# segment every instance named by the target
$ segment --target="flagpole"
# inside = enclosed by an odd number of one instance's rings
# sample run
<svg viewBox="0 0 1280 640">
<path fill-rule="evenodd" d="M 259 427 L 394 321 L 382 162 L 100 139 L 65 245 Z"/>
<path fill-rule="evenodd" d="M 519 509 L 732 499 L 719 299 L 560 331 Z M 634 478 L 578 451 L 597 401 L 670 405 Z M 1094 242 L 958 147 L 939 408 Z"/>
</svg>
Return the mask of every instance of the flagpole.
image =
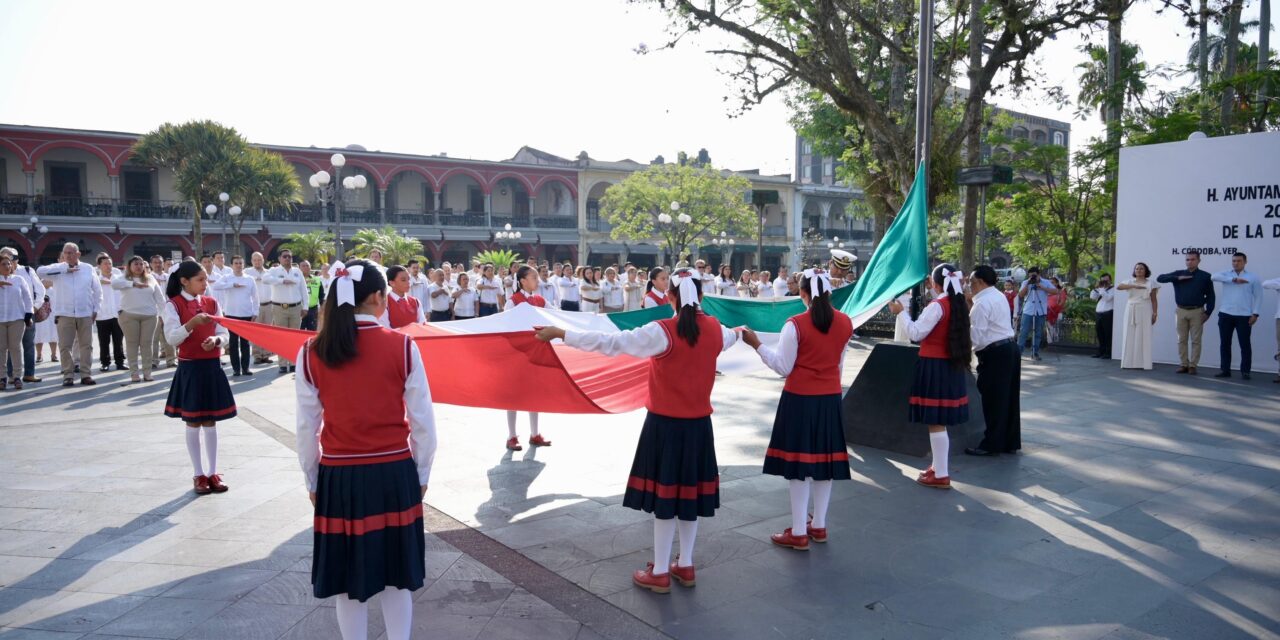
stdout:
<svg viewBox="0 0 1280 640">
<path fill-rule="evenodd" d="M 933 82 L 932 40 L 933 22 L 933 0 L 921 0 L 917 71 L 917 97 L 916 114 L 915 161 L 917 168 L 924 172 L 927 185 L 929 161 L 929 143 L 931 128 L 931 102 Z"/>
</svg>

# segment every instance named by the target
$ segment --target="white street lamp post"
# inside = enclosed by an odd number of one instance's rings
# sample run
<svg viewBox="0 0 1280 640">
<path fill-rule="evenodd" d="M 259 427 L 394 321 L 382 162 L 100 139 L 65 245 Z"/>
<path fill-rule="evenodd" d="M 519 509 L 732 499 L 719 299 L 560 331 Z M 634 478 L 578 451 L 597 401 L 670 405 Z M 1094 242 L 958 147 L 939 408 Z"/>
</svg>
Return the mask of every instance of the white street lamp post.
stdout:
<svg viewBox="0 0 1280 640">
<path fill-rule="evenodd" d="M 506 223 L 503 229 L 494 234 L 496 240 L 504 246 L 508 248 L 519 241 L 522 237 L 521 231 L 513 231 L 511 223 Z"/>
<path fill-rule="evenodd" d="M 321 170 L 309 178 L 309 185 L 316 190 L 318 203 L 323 211 L 331 201 L 334 205 L 333 231 L 335 239 L 335 248 L 336 258 L 340 261 L 345 260 L 341 226 L 341 218 L 346 192 L 356 192 L 367 187 L 367 178 L 360 174 L 343 178 L 341 174 L 346 162 L 345 157 L 339 153 L 335 153 L 329 158 L 335 173 L 331 176 L 328 171 Z"/>
</svg>

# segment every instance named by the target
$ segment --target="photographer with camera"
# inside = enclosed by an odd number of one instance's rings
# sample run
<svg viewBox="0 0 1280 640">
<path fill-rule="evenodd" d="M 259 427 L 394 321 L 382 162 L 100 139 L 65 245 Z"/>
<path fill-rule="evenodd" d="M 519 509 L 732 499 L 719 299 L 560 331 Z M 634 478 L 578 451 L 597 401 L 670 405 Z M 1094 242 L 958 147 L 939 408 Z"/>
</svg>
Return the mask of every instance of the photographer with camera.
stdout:
<svg viewBox="0 0 1280 640">
<path fill-rule="evenodd" d="M 1096 333 L 1099 346 L 1097 353 L 1092 358 L 1110 358 L 1112 350 L 1113 322 L 1114 318 L 1114 298 L 1115 290 L 1112 283 L 1110 274 L 1104 273 L 1099 276 L 1097 286 L 1090 292 L 1090 298 L 1097 302 L 1095 309 L 1096 317 Z"/>
<path fill-rule="evenodd" d="M 1049 308 L 1049 295 L 1059 291 L 1052 283 L 1041 278 L 1039 266 L 1028 269 L 1028 276 L 1019 289 L 1022 313 L 1018 336 L 1018 350 L 1021 355 L 1029 333 L 1032 339 L 1033 360 L 1040 361 L 1040 348 L 1044 338 L 1045 325 Z"/>
</svg>

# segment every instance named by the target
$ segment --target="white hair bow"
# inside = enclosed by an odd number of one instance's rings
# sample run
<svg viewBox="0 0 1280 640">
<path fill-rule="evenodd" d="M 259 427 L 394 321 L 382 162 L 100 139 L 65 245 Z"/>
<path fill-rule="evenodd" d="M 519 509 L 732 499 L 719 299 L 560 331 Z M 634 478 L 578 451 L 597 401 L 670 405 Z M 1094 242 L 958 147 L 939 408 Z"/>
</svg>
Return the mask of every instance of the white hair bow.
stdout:
<svg viewBox="0 0 1280 640">
<path fill-rule="evenodd" d="M 956 294 L 963 294 L 963 272 L 959 270 L 952 270 L 943 268 L 944 284 L 944 291 L 949 291 Z"/>
<path fill-rule="evenodd" d="M 803 277 L 810 279 L 810 292 L 813 297 L 817 297 L 822 294 L 824 284 L 826 292 L 832 289 L 829 275 L 827 271 L 820 268 L 811 268 L 802 272 Z"/>
<path fill-rule="evenodd" d="M 699 272 L 691 268 L 681 268 L 676 270 L 671 277 L 671 281 L 678 291 L 682 306 L 696 306 L 698 303 L 698 295 L 695 281 L 701 279 Z"/>
<path fill-rule="evenodd" d="M 355 306 L 354 282 L 362 281 L 364 267 L 360 265 L 354 265 L 348 268 L 342 261 L 336 261 L 329 267 L 335 283 L 338 306 L 346 305 Z"/>
</svg>

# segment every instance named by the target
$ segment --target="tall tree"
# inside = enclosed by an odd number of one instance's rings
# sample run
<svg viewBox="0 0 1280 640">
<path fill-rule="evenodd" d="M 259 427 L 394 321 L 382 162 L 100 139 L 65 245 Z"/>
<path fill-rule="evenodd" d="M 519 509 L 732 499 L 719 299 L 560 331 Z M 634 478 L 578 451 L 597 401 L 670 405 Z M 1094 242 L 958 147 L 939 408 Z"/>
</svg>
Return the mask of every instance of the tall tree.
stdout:
<svg viewBox="0 0 1280 640">
<path fill-rule="evenodd" d="M 707 166 L 690 164 L 656 165 L 630 175 L 620 183 L 609 187 L 600 203 L 601 213 L 613 226 L 612 237 L 616 239 L 645 240 L 656 237 L 661 238 L 663 246 L 677 261 L 687 259 L 690 245 L 702 237 L 721 233 L 744 233 L 755 229 L 756 214 L 746 195 L 751 191 L 751 183 L 745 178 Z"/>
<path fill-rule="evenodd" d="M 1234 120 L 1235 106 L 1235 89 L 1230 80 L 1234 79 L 1237 71 L 1237 60 L 1239 51 L 1240 19 L 1242 10 L 1243 0 L 1230 0 L 1225 14 L 1227 37 L 1225 48 L 1225 55 L 1223 76 L 1227 83 L 1223 88 L 1221 99 L 1220 123 L 1223 131 L 1227 133 L 1231 131 Z"/>
<path fill-rule="evenodd" d="M 335 247 L 334 236 L 330 231 L 317 230 L 303 233 L 299 232 L 291 233 L 286 236 L 286 241 L 283 247 L 289 249 L 299 260 L 304 259 L 316 264 L 328 264 L 328 260 L 335 254 Z"/>
<path fill-rule="evenodd" d="M 736 83 L 743 108 L 749 108 L 775 93 L 795 86 L 808 106 L 822 108 L 827 102 L 854 126 L 841 137 L 849 143 L 846 164 L 882 224 L 900 207 L 914 176 L 915 118 L 908 107 L 914 98 L 915 74 L 914 34 L 919 31 L 911 0 L 771 0 L 719 2 L 715 0 L 636 0 L 654 2 L 670 15 L 672 36 L 668 47 L 706 30 L 730 36 L 730 45 L 711 51 L 733 62 L 728 74 Z M 936 109 L 951 95 L 956 65 L 969 54 L 971 4 L 939 6 L 936 24 L 934 94 L 927 97 L 935 112 L 934 138 L 929 142 L 937 161 L 931 168 L 931 199 L 953 185 L 958 149 L 981 128 L 986 99 L 1001 82 L 1023 86 L 1028 80 L 1026 61 L 1049 37 L 1098 19 L 1097 0 L 986 0 L 976 12 L 982 16 L 981 63 L 971 75 L 961 117 L 939 122 Z M 975 216 L 965 215 L 966 257 L 973 254 Z M 878 234 L 888 225 L 876 224 Z"/>
<path fill-rule="evenodd" d="M 243 207 L 243 215 L 231 220 L 234 233 L 238 236 L 245 219 L 260 209 L 273 209 L 288 206 L 301 200 L 301 190 L 297 175 L 292 165 L 279 154 L 254 147 L 250 147 L 231 164 L 227 179 L 227 191 L 231 197 L 231 201 Z M 235 253 L 242 249 L 237 245 Z"/>
<path fill-rule="evenodd" d="M 193 244 L 197 253 L 202 251 L 202 215 L 205 204 L 214 202 L 219 193 L 229 191 L 234 169 L 250 149 L 244 138 L 234 129 L 213 121 L 205 120 L 179 124 L 165 123 L 155 130 L 144 135 L 132 146 L 134 160 L 141 164 L 169 169 L 174 175 L 175 190 L 192 203 L 193 223 Z"/>
<path fill-rule="evenodd" d="M 1257 73 L 1263 75 L 1255 100 L 1259 114 L 1251 124 L 1251 132 L 1263 132 L 1270 105 L 1270 80 L 1264 75 L 1269 71 L 1270 55 L 1269 35 L 1271 29 L 1270 0 L 1260 0 L 1258 56 L 1256 67 Z"/>
</svg>

